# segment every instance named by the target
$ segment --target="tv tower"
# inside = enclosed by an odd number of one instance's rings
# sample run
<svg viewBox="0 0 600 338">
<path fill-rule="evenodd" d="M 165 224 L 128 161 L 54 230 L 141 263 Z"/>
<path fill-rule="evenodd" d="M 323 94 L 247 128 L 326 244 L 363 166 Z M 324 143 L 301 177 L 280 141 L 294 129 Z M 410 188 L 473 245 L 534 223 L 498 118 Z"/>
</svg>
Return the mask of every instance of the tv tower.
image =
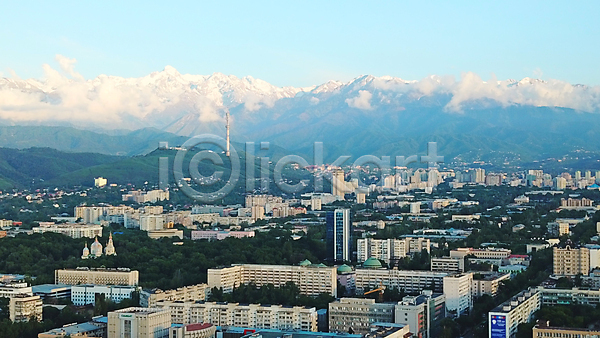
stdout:
<svg viewBox="0 0 600 338">
<path fill-rule="evenodd" d="M 230 115 L 228 109 L 226 112 L 226 152 L 225 154 L 228 158 L 230 155 L 230 123 L 229 119 Z"/>
</svg>

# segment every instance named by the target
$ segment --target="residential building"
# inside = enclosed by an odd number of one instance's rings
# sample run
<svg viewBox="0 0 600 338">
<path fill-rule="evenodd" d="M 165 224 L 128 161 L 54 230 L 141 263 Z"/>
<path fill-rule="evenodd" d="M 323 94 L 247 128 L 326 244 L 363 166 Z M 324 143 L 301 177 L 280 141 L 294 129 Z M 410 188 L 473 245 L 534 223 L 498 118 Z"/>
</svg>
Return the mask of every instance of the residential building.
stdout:
<svg viewBox="0 0 600 338">
<path fill-rule="evenodd" d="M 32 228 L 33 233 L 42 233 L 49 232 L 58 233 L 74 238 L 83 238 L 85 237 L 89 238 L 102 237 L 102 226 L 98 225 L 90 224 L 74 224 L 72 223 L 56 224 L 53 222 L 40 222 L 38 227 Z"/>
<path fill-rule="evenodd" d="M 28 321 L 33 318 L 38 321 L 42 322 L 42 312 L 43 302 L 39 296 L 25 295 L 17 295 L 11 297 L 9 301 L 9 317 L 12 322 L 24 322 Z"/>
<path fill-rule="evenodd" d="M 497 295 L 498 290 L 503 280 L 509 280 L 511 276 L 511 273 L 489 272 L 473 272 L 472 286 L 471 288 L 473 297 L 480 297 L 484 295 L 489 295 L 493 297 Z"/>
<path fill-rule="evenodd" d="M 443 278 L 443 292 L 446 298 L 445 300 L 446 304 L 446 311 L 454 313 L 458 317 L 469 312 L 473 307 L 473 291 L 472 293 L 473 275 L 470 271 L 466 273 L 461 273 L 448 275 Z"/>
<path fill-rule="evenodd" d="M 208 284 L 209 288 L 217 287 L 222 288 L 224 292 L 231 292 L 233 288 L 243 284 L 253 283 L 258 286 L 269 284 L 280 286 L 288 282 L 292 282 L 300 288 L 300 292 L 307 295 L 317 295 L 321 293 L 327 293 L 333 296 L 337 296 L 337 281 L 336 268 L 323 265 L 313 265 L 306 260 L 301 266 L 270 265 L 248 264 L 233 265 L 229 267 L 217 269 L 208 269 Z"/>
<path fill-rule="evenodd" d="M 172 301 L 161 301 L 156 304 L 158 308 L 169 310 L 171 314 L 171 319 L 172 323 L 180 324 L 201 323 L 211 323 L 217 326 L 225 326 L 248 327 L 260 329 L 268 328 L 273 329 L 311 331 L 317 331 L 317 312 L 316 308 L 293 306 L 248 304 L 207 302 L 202 301 L 194 302 Z"/>
<path fill-rule="evenodd" d="M 574 276 L 580 274 L 587 276 L 590 270 L 590 256 L 589 249 L 585 247 L 572 247 L 568 244 L 563 247 L 553 247 L 553 274 L 557 276 Z"/>
<path fill-rule="evenodd" d="M 326 221 L 327 232 L 326 239 L 328 255 L 328 259 L 332 262 L 352 261 L 351 252 L 352 254 L 351 247 L 352 242 L 351 238 L 352 234 L 350 215 L 350 209 L 336 209 L 331 212 L 327 212 Z"/>
<path fill-rule="evenodd" d="M 122 194 L 122 201 L 133 201 L 137 203 L 155 203 L 159 201 L 169 200 L 169 190 L 159 190 L 143 191 L 137 190 L 139 191 L 130 191 L 126 194 Z"/>
<path fill-rule="evenodd" d="M 392 269 L 370 268 L 357 268 L 355 271 L 355 277 L 356 293 L 361 294 L 367 289 L 377 288 L 382 284 L 387 288 L 394 288 L 398 290 L 403 290 L 407 293 L 419 293 L 423 290 L 428 289 L 437 292 L 442 292 L 443 288 L 443 278 L 448 274 L 444 272 L 439 272 L 416 270 L 402 270 Z"/>
<path fill-rule="evenodd" d="M 422 238 L 385 239 L 363 238 L 357 239 L 357 262 L 364 262 L 369 258 L 374 257 L 389 264 L 392 261 L 405 257 L 409 254 L 420 252 L 423 250 L 430 252 L 430 240 Z"/>
<path fill-rule="evenodd" d="M 162 229 L 164 230 L 147 231 L 148 237 L 149 237 L 153 239 L 166 238 L 176 237 L 180 239 L 183 239 L 183 230 L 175 229 Z"/>
<path fill-rule="evenodd" d="M 209 240 L 222 240 L 229 237 L 239 238 L 250 237 L 255 237 L 255 231 L 233 231 L 211 230 L 195 230 L 191 232 L 191 239 L 194 240 L 206 239 Z"/>
<path fill-rule="evenodd" d="M 164 291 L 159 289 L 147 290 L 142 290 L 140 293 L 140 305 L 144 307 L 155 307 L 157 302 L 162 301 L 183 301 L 185 302 L 202 301 L 206 300 L 210 292 L 210 289 L 208 285 L 203 283 L 194 285 L 181 287 L 176 289 L 166 290 Z"/>
<path fill-rule="evenodd" d="M 386 323 L 394 322 L 394 313 L 395 303 L 376 303 L 374 299 L 354 298 L 342 298 L 333 302 L 329 303 L 329 332 L 348 332 L 351 328 L 353 333 L 364 334 L 368 333 L 372 324 L 377 322 Z"/>
<path fill-rule="evenodd" d="M 465 262 L 464 258 L 454 257 L 432 257 L 430 263 L 431 271 L 446 272 L 451 273 L 459 273 L 465 271 Z"/>
<path fill-rule="evenodd" d="M 10 298 L 14 296 L 21 295 L 33 295 L 32 288 L 28 283 L 24 282 L 14 282 L 10 283 L 0 284 L 0 297 Z"/>
<path fill-rule="evenodd" d="M 55 270 L 55 284 L 62 284 L 72 285 L 87 284 L 110 285 L 137 285 L 139 281 L 139 272 L 136 270 L 131 270 L 127 268 L 118 268 L 114 269 L 106 268 L 96 268 L 79 267 L 75 269 L 65 269 Z"/>
<path fill-rule="evenodd" d="M 528 289 L 516 295 L 509 300 L 503 303 L 488 313 L 489 331 L 489 337 L 501 337 L 510 338 L 515 337 L 518 330 L 518 324 L 527 323 L 533 319 L 534 313 L 540 309 L 542 303 L 541 298 L 541 292 L 535 289 Z"/>
<path fill-rule="evenodd" d="M 74 305 L 83 306 L 81 305 L 95 304 L 97 294 L 98 295 L 103 295 L 106 300 L 110 300 L 115 303 L 118 303 L 125 299 L 131 298 L 133 292 L 139 289 L 135 286 L 111 285 L 96 285 L 85 284 L 81 285 L 73 285 L 71 288 L 71 300 Z"/>
<path fill-rule="evenodd" d="M 435 294 L 428 290 L 417 296 L 407 296 L 395 305 L 395 323 L 405 324 L 408 325 L 410 333 L 415 337 L 429 338 L 436 337 L 440 327 L 439 322 L 446 317 L 446 311 L 445 298 L 444 294 Z"/>
</svg>

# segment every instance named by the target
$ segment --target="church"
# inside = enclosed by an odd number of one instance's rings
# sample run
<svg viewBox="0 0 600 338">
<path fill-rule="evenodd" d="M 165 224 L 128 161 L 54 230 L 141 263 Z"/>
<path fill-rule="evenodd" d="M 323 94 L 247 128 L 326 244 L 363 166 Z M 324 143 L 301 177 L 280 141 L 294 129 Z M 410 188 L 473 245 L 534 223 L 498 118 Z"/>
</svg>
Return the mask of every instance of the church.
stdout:
<svg viewBox="0 0 600 338">
<path fill-rule="evenodd" d="M 116 255 L 116 251 L 113 242 L 112 233 L 110 233 L 108 241 L 103 253 L 103 245 L 99 242 L 97 236 L 94 241 L 91 245 L 89 249 L 86 242 L 81 258 L 83 259 L 94 258 L 102 256 L 103 254 L 108 256 L 112 255 Z"/>
</svg>

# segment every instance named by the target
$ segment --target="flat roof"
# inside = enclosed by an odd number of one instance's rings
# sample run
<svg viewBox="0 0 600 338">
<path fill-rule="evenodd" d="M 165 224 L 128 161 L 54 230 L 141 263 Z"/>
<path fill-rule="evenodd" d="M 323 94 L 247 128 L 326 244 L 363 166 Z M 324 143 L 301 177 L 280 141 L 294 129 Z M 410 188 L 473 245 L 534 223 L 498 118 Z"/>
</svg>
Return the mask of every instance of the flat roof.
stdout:
<svg viewBox="0 0 600 338">
<path fill-rule="evenodd" d="M 47 334 L 54 334 L 58 335 L 64 333 L 64 335 L 73 335 L 79 333 L 84 333 L 94 331 L 102 328 L 101 324 L 98 325 L 88 322 L 84 323 L 72 325 L 68 325 L 60 328 L 55 328 L 44 333 Z"/>
<path fill-rule="evenodd" d="M 71 289 L 71 285 L 63 284 L 42 284 L 40 285 L 35 285 L 30 287 L 32 287 L 32 291 L 34 294 L 37 293 L 51 293 L 60 291 L 69 290 Z"/>
</svg>

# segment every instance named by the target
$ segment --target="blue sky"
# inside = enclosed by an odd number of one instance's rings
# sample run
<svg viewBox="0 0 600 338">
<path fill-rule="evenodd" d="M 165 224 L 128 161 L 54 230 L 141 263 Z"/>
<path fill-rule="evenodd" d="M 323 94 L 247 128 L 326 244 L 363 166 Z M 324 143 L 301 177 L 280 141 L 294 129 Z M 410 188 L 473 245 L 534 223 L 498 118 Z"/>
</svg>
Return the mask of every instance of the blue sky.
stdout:
<svg viewBox="0 0 600 338">
<path fill-rule="evenodd" d="M 208 74 L 215 72 L 260 78 L 276 85 L 306 86 L 334 79 L 347 81 L 361 74 L 390 75 L 412 80 L 435 74 L 460 76 L 461 72 L 472 71 L 487 79 L 493 72 L 499 79 L 531 77 L 549 78 L 591 85 L 600 85 L 600 19 L 600 2 L 509 1 L 497 2 L 458 1 L 434 2 L 298 1 L 180 2 L 104 1 L 42 2 L 22 1 L 3 5 L 0 22 L 0 73 L 10 77 L 11 70 L 23 78 L 42 77 L 42 64 L 48 63 L 55 67 L 55 54 L 77 59 L 76 69 L 87 79 L 103 74 L 137 78 L 171 65 L 183 73 Z"/>
</svg>

